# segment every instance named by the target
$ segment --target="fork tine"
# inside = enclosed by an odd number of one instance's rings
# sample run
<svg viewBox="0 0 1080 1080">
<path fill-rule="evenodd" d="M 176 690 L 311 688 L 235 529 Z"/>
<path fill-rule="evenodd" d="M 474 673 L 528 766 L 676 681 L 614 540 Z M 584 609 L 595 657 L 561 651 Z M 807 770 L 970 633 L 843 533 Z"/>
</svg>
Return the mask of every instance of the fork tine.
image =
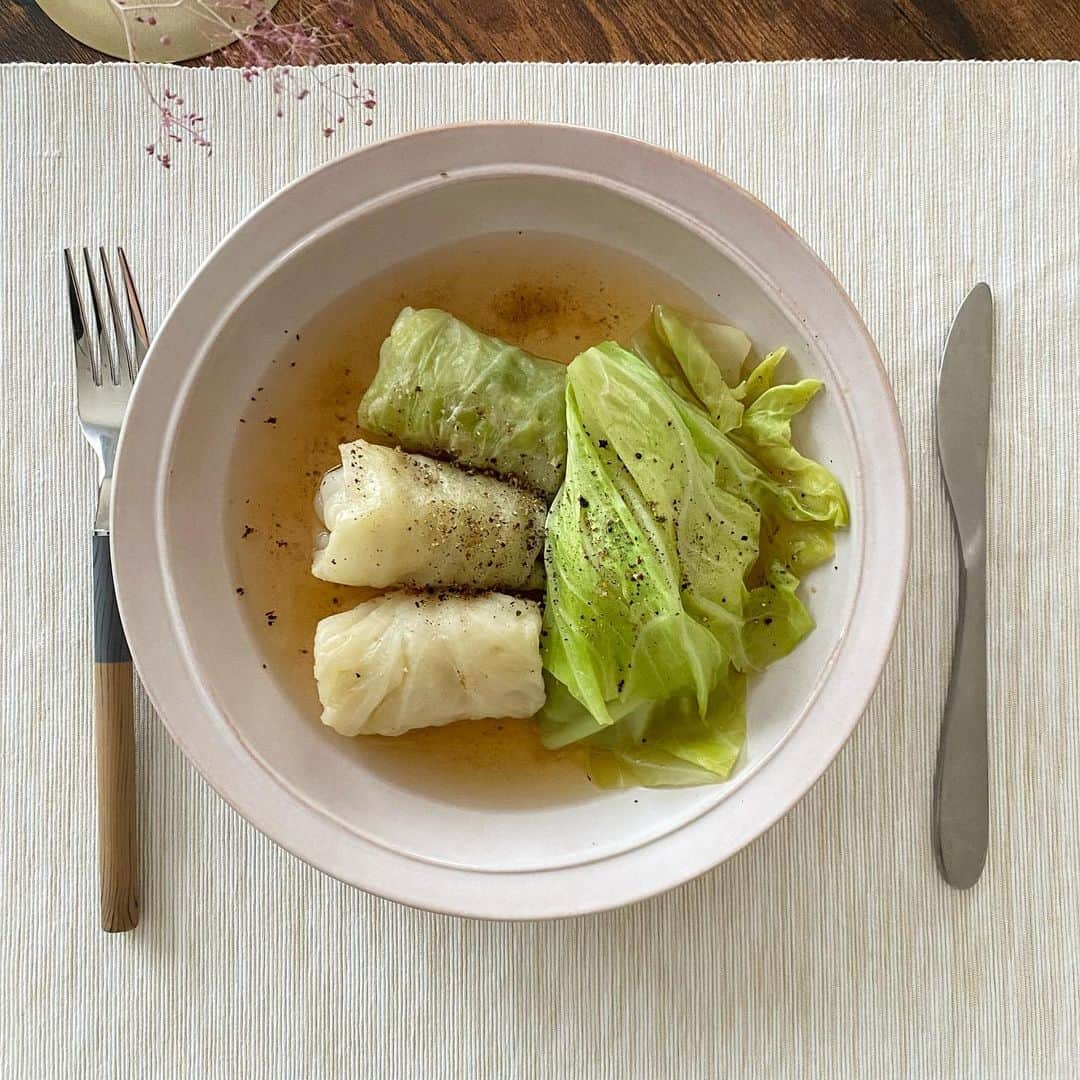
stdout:
<svg viewBox="0 0 1080 1080">
<path fill-rule="evenodd" d="M 124 248 L 118 246 L 117 251 L 127 299 L 134 341 L 134 371 L 138 371 L 149 347 L 149 337 L 140 303 Z"/>
<path fill-rule="evenodd" d="M 123 383 L 125 373 L 130 381 L 134 383 L 135 371 L 125 332 L 123 326 L 106 252 L 104 247 L 99 247 L 99 252 L 108 303 L 120 365 L 119 370 L 119 382 Z"/>
<path fill-rule="evenodd" d="M 87 330 L 86 317 L 74 264 L 70 249 L 64 248 L 64 254 L 70 311 L 77 367 L 87 369 L 97 385 L 101 384 L 100 370 L 94 362 L 93 352 L 90 347 Z"/>
<path fill-rule="evenodd" d="M 99 356 L 103 382 L 106 362 L 114 385 L 119 385 L 119 379 L 111 347 L 109 343 L 107 327 L 102 313 L 100 300 L 89 249 L 83 247 L 83 258 L 87 274 L 92 307 L 94 315 L 97 335 Z"/>
</svg>

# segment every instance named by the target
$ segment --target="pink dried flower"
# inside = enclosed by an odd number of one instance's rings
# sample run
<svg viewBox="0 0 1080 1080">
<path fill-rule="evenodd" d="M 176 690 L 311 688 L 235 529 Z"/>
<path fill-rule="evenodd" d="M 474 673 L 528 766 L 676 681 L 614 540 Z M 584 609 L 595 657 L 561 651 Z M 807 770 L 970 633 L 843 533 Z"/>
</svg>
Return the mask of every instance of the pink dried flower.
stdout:
<svg viewBox="0 0 1080 1080">
<path fill-rule="evenodd" d="M 126 36 L 130 61 L 135 62 L 141 85 L 159 115 L 158 139 L 147 147 L 147 154 L 166 169 L 173 163 L 163 146 L 186 141 L 210 155 L 212 148 L 203 117 L 193 111 L 183 112 L 184 99 L 168 88 L 158 96 L 150 85 L 144 67 L 137 61 L 128 19 L 151 26 L 158 24 L 154 10 L 187 6 L 212 25 L 235 33 L 237 39 L 227 50 L 248 85 L 266 71 L 276 100 L 274 114 L 278 119 L 285 115 L 287 100 L 306 101 L 314 90 L 323 98 L 321 131 L 327 139 L 345 124 L 347 113 L 357 109 L 372 110 L 377 106 L 373 90 L 361 89 L 354 77 L 358 69 L 351 63 L 343 73 L 325 75 L 314 73 L 303 81 L 315 86 L 303 85 L 295 69 L 316 64 L 326 48 L 344 38 L 317 25 L 318 18 L 339 31 L 351 29 L 355 24 L 351 16 L 358 5 L 352 0 L 318 0 L 294 21 L 277 21 L 265 0 L 135 0 L 109 0 Z M 371 115 L 361 121 L 366 128 L 374 125 Z M 172 43 L 167 34 L 158 39 L 164 46 Z M 237 7 L 247 13 L 240 23 L 237 19 Z M 217 57 L 210 57 L 209 67 L 220 66 Z"/>
</svg>

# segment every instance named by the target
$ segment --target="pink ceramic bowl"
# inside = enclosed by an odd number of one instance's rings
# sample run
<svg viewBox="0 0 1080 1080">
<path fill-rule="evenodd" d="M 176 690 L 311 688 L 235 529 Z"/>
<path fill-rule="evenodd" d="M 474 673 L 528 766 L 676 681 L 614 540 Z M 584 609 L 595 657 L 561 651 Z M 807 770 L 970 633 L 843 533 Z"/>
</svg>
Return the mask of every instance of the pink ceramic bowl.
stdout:
<svg viewBox="0 0 1080 1080">
<path fill-rule="evenodd" d="M 907 572 L 911 509 L 905 455 L 894 399 L 873 343 L 840 284 L 791 229 L 745 191 L 700 165 L 644 143 L 576 127 L 486 123 L 419 132 L 347 156 L 293 183 L 249 216 L 213 253 L 175 305 L 155 340 L 132 400 L 116 471 L 113 531 L 116 578 L 123 617 L 140 674 L 166 726 L 202 774 L 237 811 L 291 852 L 344 881 L 383 896 L 432 910 L 495 918 L 559 917 L 609 908 L 670 888 L 718 864 L 766 830 L 809 789 L 851 734 L 880 676 L 896 626 Z M 519 799 L 449 798 L 378 770 L 349 742 L 302 715 L 263 664 L 232 587 L 225 530 L 225 477 L 242 406 L 282 345 L 280 325 L 301 326 L 334 299 L 395 261 L 481 233 L 531 228 L 592 239 L 643 258 L 703 297 L 723 296 L 723 312 L 761 347 L 786 342 L 802 372 L 827 383 L 808 434 L 809 452 L 830 462 L 849 494 L 854 525 L 839 538 L 836 563 L 810 578 L 816 632 L 751 686 L 747 752 L 729 784 L 684 790 L 600 791 L 582 783 Z"/>
</svg>

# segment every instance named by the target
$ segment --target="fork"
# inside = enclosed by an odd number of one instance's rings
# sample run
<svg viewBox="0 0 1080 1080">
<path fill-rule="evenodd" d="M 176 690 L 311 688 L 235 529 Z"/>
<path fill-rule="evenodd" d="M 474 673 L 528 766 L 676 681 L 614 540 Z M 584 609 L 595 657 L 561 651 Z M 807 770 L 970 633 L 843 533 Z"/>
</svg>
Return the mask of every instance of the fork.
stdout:
<svg viewBox="0 0 1080 1080">
<path fill-rule="evenodd" d="M 77 374 L 78 415 L 83 433 L 99 458 L 99 489 L 93 536 L 95 698 L 94 711 L 96 763 L 101 926 L 109 933 L 133 929 L 139 921 L 138 872 L 137 868 L 132 663 L 116 601 L 111 562 L 110 541 L 111 482 L 118 439 L 131 390 L 149 343 L 145 322 L 126 256 L 122 248 L 116 248 L 131 326 L 132 341 L 129 347 L 105 247 L 97 249 L 115 346 L 113 351 L 90 250 L 81 249 L 95 327 L 91 330 L 84 309 L 75 259 L 67 248 L 64 254 Z"/>
</svg>

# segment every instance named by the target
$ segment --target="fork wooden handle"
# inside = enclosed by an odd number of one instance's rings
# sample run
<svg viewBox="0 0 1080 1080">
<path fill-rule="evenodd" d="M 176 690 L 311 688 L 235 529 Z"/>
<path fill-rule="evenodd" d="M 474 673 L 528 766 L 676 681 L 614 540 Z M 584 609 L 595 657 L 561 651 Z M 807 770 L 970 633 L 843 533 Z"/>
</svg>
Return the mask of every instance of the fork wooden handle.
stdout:
<svg viewBox="0 0 1080 1080">
<path fill-rule="evenodd" d="M 108 535 L 93 536 L 95 635 L 95 725 L 101 925 L 108 933 L 133 929 L 139 922 L 132 664 L 116 601 Z"/>
</svg>

